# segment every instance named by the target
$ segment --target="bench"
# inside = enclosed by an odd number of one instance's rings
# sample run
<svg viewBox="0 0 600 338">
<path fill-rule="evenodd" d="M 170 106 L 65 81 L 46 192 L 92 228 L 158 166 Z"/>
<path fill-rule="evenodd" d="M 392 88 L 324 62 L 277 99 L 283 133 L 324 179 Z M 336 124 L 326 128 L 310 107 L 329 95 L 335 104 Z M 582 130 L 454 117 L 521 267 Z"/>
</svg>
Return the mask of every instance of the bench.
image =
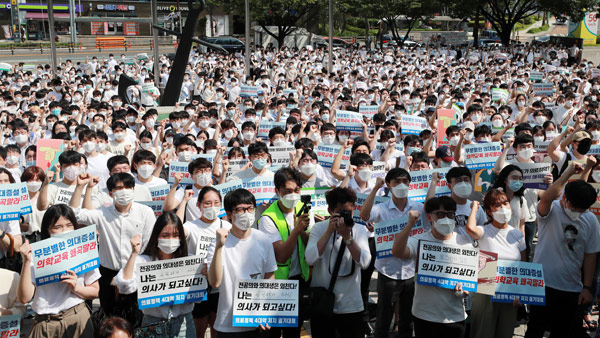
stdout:
<svg viewBox="0 0 600 338">
<path fill-rule="evenodd" d="M 96 37 L 96 47 L 99 51 L 100 52 L 104 49 L 111 49 L 109 48 L 117 49 L 124 48 L 126 52 L 127 51 L 128 45 L 125 37 Z"/>
</svg>

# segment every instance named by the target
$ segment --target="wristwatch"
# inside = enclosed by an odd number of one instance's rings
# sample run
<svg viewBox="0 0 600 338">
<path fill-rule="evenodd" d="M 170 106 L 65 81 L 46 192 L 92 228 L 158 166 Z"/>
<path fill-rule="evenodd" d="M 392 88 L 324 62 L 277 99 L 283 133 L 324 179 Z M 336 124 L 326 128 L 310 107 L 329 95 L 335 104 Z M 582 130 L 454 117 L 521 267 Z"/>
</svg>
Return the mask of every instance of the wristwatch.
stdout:
<svg viewBox="0 0 600 338">
<path fill-rule="evenodd" d="M 353 243 L 353 239 L 351 236 L 348 240 L 344 240 L 344 242 L 347 246 Z"/>
</svg>

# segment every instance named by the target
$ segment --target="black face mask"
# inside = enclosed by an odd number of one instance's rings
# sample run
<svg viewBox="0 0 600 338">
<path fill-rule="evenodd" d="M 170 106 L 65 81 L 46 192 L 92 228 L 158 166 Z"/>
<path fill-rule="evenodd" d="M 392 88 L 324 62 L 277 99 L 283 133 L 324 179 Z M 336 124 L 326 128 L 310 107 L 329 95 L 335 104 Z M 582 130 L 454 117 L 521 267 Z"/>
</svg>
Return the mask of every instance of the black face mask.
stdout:
<svg viewBox="0 0 600 338">
<path fill-rule="evenodd" d="M 580 154 L 585 155 L 589 152 L 591 145 L 591 139 L 585 139 L 581 141 L 580 141 L 578 146 L 577 149 L 577 150 Z"/>
</svg>

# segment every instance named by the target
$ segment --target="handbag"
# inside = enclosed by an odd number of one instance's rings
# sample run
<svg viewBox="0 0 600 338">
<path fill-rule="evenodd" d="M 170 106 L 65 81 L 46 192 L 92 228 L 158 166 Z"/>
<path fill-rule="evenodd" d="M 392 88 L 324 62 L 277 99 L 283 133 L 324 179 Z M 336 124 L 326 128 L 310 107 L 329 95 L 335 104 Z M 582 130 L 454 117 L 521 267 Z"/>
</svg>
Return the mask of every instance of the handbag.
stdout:
<svg viewBox="0 0 600 338">
<path fill-rule="evenodd" d="M 335 301 L 335 295 L 333 291 L 338 275 L 346 245 L 343 240 L 339 248 L 328 289 L 321 287 L 310 287 L 302 292 L 300 294 L 300 301 L 299 299 L 300 307 L 299 306 L 301 318 L 322 317 L 331 317 L 333 313 Z"/>
<path fill-rule="evenodd" d="M 169 334 L 172 315 L 171 307 L 170 306 L 167 319 L 154 323 L 142 326 L 134 330 L 133 338 L 169 338 Z"/>
<path fill-rule="evenodd" d="M 22 263 L 22 259 L 21 255 L 17 252 L 15 252 L 14 243 L 14 237 L 8 233 L 4 234 L 10 239 L 10 244 L 5 256 L 0 261 L 0 268 L 16 272 L 21 273 Z"/>
</svg>

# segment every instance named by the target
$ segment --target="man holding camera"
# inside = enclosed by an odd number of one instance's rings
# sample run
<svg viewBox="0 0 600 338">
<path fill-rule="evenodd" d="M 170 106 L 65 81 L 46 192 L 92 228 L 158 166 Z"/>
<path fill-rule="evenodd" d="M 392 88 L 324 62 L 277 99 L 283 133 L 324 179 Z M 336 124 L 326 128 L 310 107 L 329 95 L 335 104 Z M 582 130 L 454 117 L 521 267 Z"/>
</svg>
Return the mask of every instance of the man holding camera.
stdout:
<svg viewBox="0 0 600 338">
<path fill-rule="evenodd" d="M 262 215 L 258 224 L 259 229 L 269 235 L 272 242 L 278 267 L 275 273 L 275 279 L 285 279 L 300 280 L 300 290 L 307 288 L 310 275 L 309 267 L 305 259 L 305 248 L 308 241 L 309 209 L 300 200 L 300 192 L 302 181 L 300 173 L 288 167 L 278 169 L 274 176 L 275 190 L 279 198 L 277 202 L 271 204 Z M 302 325 L 302 317 L 297 328 L 272 328 L 269 333 L 270 338 L 285 336 L 284 338 L 300 337 L 300 329 Z"/>
<path fill-rule="evenodd" d="M 311 229 L 305 254 L 307 263 L 313 266 L 313 271 L 311 287 L 328 287 L 337 267 L 338 271 L 333 290 L 335 299 L 332 316 L 317 316 L 310 318 L 312 338 L 328 338 L 338 336 L 346 338 L 364 338 L 363 303 L 360 287 L 361 283 L 361 270 L 367 268 L 371 259 L 368 243 L 368 234 L 366 228 L 362 226 L 353 227 L 352 212 L 357 199 L 356 195 L 350 188 L 335 188 L 326 193 L 326 199 L 331 217 L 327 220 L 315 224 Z M 338 264 L 338 252 L 341 258 Z"/>
</svg>

